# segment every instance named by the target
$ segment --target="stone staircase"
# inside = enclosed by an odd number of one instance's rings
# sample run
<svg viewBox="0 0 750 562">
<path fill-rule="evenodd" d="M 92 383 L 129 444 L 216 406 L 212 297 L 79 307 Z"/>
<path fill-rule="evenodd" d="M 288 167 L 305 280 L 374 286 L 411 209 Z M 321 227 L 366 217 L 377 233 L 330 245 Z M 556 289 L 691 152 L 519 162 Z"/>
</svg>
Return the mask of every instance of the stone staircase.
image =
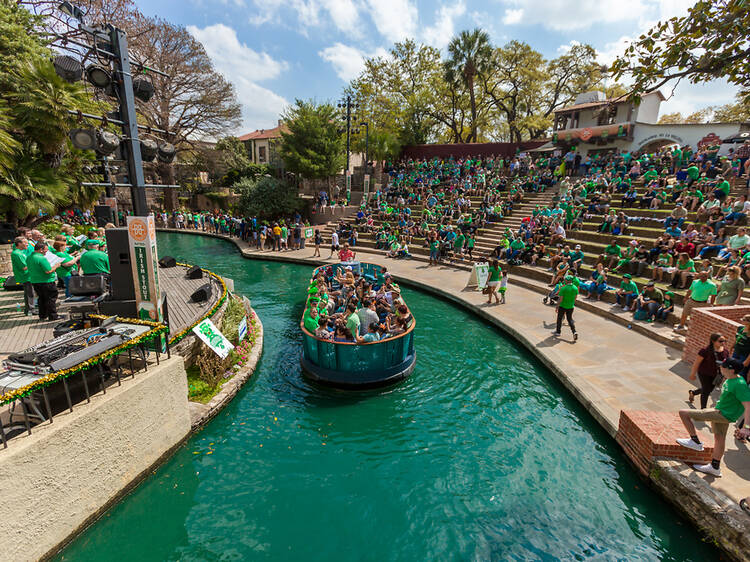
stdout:
<svg viewBox="0 0 750 562">
<path fill-rule="evenodd" d="M 642 209 L 635 207 L 622 207 L 622 194 L 617 193 L 612 196 L 610 208 L 624 212 L 631 220 L 628 234 L 619 236 L 597 232 L 604 215 L 592 215 L 585 218 L 581 230 L 568 230 L 566 243 L 572 248 L 579 243 L 585 256 L 580 271 L 580 277 L 588 281 L 604 248 L 615 238 L 622 247 L 635 237 L 649 248 L 664 231 L 663 220 L 670 215 L 673 205 L 670 201 L 663 209 Z M 473 262 L 486 258 L 498 244 L 508 228 L 517 232 L 523 219 L 530 216 L 537 205 L 545 207 L 551 204 L 558 189 L 554 188 L 540 193 L 526 192 L 522 204 L 514 204 L 513 211 L 497 222 L 489 223 L 477 232 L 472 261 L 466 255 L 443 264 L 469 272 Z M 672 331 L 672 323 L 676 323 L 681 312 L 685 291 L 674 291 L 675 297 L 675 311 L 667 325 L 635 321 L 632 314 L 616 306 L 614 291 L 609 291 L 598 301 L 579 297 L 578 306 L 600 315 L 672 347 L 682 347 L 685 337 Z M 545 295 L 549 293 L 553 274 L 548 269 L 548 258 L 539 261 L 537 266 L 521 265 L 508 266 L 511 277 L 510 282 Z M 388 251 L 376 249 L 374 235 L 358 229 L 359 235 L 357 248 L 385 256 Z M 412 259 L 429 262 L 429 252 L 424 239 L 415 237 L 409 247 Z M 652 270 L 650 266 L 644 272 L 644 277 L 633 276 L 633 280 L 641 290 L 651 278 Z M 732 183 L 732 197 L 745 193 L 744 180 L 734 179 Z M 609 272 L 608 277 L 609 285 L 617 288 L 622 280 L 622 274 Z M 331 233 L 338 223 L 328 223 L 322 232 L 325 240 L 330 240 Z M 423 208 L 422 204 L 410 206 L 413 217 L 420 217 Z M 472 195 L 472 208 L 478 207 L 482 199 L 482 195 Z M 639 195 L 646 190 L 641 180 L 633 183 Z M 698 224 L 696 214 L 690 212 L 685 223 Z M 750 304 L 750 287 L 744 292 L 743 301 Z M 666 283 L 656 283 L 662 291 L 670 290 Z M 355 214 L 344 220 L 355 226 Z M 727 234 L 733 234 L 737 227 L 727 227 Z M 384 221 L 375 219 L 376 230 Z"/>
</svg>

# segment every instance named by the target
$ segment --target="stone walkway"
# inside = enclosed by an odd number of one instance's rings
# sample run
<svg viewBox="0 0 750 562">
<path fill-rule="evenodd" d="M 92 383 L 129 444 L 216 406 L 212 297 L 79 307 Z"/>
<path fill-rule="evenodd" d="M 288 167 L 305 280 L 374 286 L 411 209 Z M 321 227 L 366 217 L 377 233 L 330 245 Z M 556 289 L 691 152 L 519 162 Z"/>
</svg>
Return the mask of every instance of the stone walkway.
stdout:
<svg viewBox="0 0 750 562">
<path fill-rule="evenodd" d="M 695 387 L 688 379 L 690 366 L 682 362 L 680 352 L 584 310 L 576 310 L 574 317 L 580 340 L 574 342 L 569 328 L 564 324 L 561 338 L 553 338 L 555 309 L 542 303 L 539 293 L 511 284 L 506 295 L 507 304 L 487 306 L 485 297 L 478 291 L 464 289 L 470 274 L 447 266 L 430 267 L 422 262 L 390 259 L 358 250 L 356 259 L 385 265 L 391 273 L 404 283 L 438 294 L 472 310 L 482 318 L 513 335 L 549 368 L 613 437 L 617 433 L 620 410 L 644 410 L 672 412 L 688 407 L 687 400 L 688 389 Z M 750 495 L 750 458 L 746 446 L 737 444 L 730 434 L 722 467 L 723 477 L 716 478 L 696 472 L 685 465 L 684 473 L 693 473 L 735 501 Z M 297 262 L 330 263 L 335 261 L 312 257 L 313 249 L 283 252 L 259 251 L 234 238 L 222 237 L 235 243 L 245 257 Z M 330 253 L 330 249 L 320 249 L 324 258 Z M 711 399 L 719 398 L 716 391 Z"/>
</svg>

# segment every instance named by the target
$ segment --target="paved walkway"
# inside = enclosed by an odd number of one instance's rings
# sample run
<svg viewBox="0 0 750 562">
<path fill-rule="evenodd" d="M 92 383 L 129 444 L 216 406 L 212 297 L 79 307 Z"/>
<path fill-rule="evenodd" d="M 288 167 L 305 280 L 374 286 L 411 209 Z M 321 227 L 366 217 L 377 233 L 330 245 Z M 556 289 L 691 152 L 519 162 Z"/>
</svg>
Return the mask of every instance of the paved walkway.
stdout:
<svg viewBox="0 0 750 562">
<path fill-rule="evenodd" d="M 405 283 L 434 292 L 471 309 L 481 317 L 512 334 L 552 370 L 565 385 L 613 437 L 617 432 L 620 410 L 676 411 L 687 407 L 688 389 L 695 387 L 688 379 L 690 366 L 682 362 L 680 352 L 589 312 L 577 309 L 574 316 L 580 339 L 575 343 L 566 324 L 561 338 L 553 338 L 555 309 L 542 303 L 539 293 L 510 284 L 507 295 L 507 305 L 485 305 L 486 298 L 478 291 L 464 289 L 470 274 L 447 266 L 430 267 L 423 262 L 390 259 L 358 250 L 356 259 L 386 265 L 391 273 Z M 723 492 L 736 501 L 750 495 L 750 456 L 745 446 L 738 446 L 730 434 L 722 467 L 723 478 L 716 478 L 696 472 L 714 488 Z M 246 257 L 301 262 L 320 263 L 333 261 L 312 257 L 313 249 L 283 252 L 261 252 L 234 238 L 222 237 L 234 242 Z M 331 251 L 321 249 L 324 259 Z M 694 472 L 685 465 L 685 473 Z"/>
</svg>

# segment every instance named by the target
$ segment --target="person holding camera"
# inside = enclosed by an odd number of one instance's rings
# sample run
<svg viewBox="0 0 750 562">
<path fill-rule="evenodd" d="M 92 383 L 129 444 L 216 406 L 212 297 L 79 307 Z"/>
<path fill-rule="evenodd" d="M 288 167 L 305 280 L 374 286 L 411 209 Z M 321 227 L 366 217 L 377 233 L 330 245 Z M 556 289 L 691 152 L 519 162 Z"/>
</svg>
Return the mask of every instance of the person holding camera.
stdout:
<svg viewBox="0 0 750 562">
<path fill-rule="evenodd" d="M 726 338 L 719 333 L 712 333 L 707 346 L 698 351 L 698 356 L 694 362 L 689 377 L 690 380 L 694 381 L 698 379 L 700 383 L 698 390 L 689 390 L 689 401 L 692 405 L 696 396 L 700 396 L 700 405 L 701 409 L 706 408 L 709 395 L 711 394 L 717 385 L 720 385 L 723 379 L 720 369 L 720 365 L 729 357 L 729 353 L 726 347 Z"/>
</svg>

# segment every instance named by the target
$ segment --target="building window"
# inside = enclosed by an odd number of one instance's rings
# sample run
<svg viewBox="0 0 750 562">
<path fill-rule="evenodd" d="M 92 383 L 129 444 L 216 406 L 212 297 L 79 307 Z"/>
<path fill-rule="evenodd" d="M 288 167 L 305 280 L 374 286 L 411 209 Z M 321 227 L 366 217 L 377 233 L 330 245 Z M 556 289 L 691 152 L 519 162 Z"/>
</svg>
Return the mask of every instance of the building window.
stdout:
<svg viewBox="0 0 750 562">
<path fill-rule="evenodd" d="M 617 112 L 617 105 L 613 105 L 608 107 L 604 107 L 598 112 L 597 123 L 599 125 L 611 125 L 616 122 Z"/>
<path fill-rule="evenodd" d="M 579 124 L 579 119 L 580 115 L 578 111 L 572 114 L 572 115 L 570 127 L 572 129 L 578 128 Z"/>
<path fill-rule="evenodd" d="M 260 164 L 261 163 L 265 163 L 266 161 L 266 147 L 259 147 L 258 152 L 258 156 Z"/>
<path fill-rule="evenodd" d="M 556 116 L 553 129 L 557 131 L 558 130 L 563 130 L 566 128 L 569 116 L 566 114 L 562 114 Z"/>
</svg>

